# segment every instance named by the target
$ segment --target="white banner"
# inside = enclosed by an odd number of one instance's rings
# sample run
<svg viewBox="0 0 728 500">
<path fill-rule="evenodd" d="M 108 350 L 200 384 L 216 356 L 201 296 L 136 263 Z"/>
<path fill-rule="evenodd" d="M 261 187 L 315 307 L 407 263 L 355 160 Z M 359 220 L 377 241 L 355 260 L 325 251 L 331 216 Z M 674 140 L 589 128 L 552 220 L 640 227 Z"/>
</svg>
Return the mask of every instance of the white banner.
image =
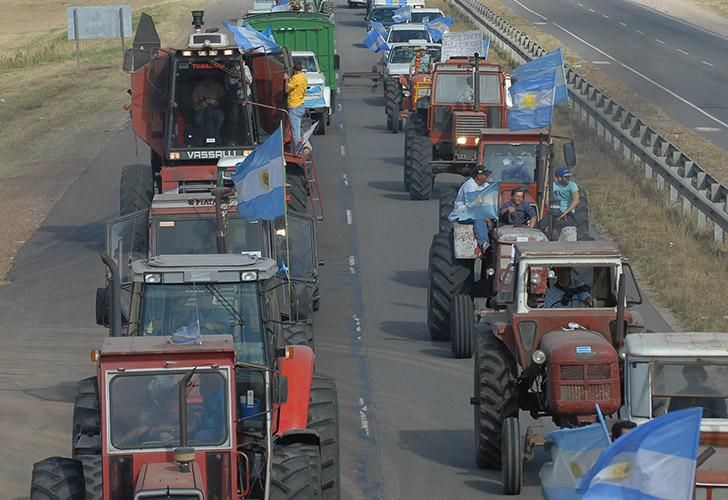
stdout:
<svg viewBox="0 0 728 500">
<path fill-rule="evenodd" d="M 442 51 L 441 60 L 445 61 L 451 57 L 472 57 L 476 52 L 483 56 L 483 35 L 481 31 L 467 31 L 465 32 L 447 32 L 443 34 L 442 41 Z"/>
</svg>

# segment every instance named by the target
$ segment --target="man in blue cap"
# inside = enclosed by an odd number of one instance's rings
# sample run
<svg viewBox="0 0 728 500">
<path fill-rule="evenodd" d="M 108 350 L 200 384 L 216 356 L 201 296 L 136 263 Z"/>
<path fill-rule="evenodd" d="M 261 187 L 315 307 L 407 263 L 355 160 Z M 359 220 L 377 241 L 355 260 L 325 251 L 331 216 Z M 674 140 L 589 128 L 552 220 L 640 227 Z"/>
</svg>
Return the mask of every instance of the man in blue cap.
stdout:
<svg viewBox="0 0 728 500">
<path fill-rule="evenodd" d="M 554 201 L 559 203 L 559 216 L 557 221 L 562 223 L 558 226 L 573 225 L 577 224 L 567 224 L 567 217 L 573 214 L 580 200 L 579 189 L 576 183 L 571 180 L 573 174 L 569 168 L 565 167 L 561 167 L 556 172 L 555 177 L 555 181 L 553 185 L 553 197 Z"/>
</svg>

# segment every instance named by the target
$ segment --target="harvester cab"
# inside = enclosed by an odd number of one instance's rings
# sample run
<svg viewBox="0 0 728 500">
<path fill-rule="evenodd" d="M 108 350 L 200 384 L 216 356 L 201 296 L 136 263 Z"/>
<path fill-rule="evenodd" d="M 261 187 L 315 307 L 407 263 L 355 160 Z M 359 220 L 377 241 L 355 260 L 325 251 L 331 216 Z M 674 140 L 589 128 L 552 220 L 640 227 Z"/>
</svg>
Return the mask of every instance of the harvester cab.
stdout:
<svg viewBox="0 0 728 500">
<path fill-rule="evenodd" d="M 728 332 L 676 332 L 658 333 L 633 333 L 626 337 L 623 358 L 624 399 L 619 418 L 641 424 L 652 418 L 689 407 L 703 407 L 699 454 L 710 448 L 705 464 L 699 462 L 696 474 L 696 498 L 721 498 L 728 490 L 728 449 L 725 444 L 728 433 L 728 384 Z"/>
<path fill-rule="evenodd" d="M 475 393 L 472 402 L 475 414 L 476 458 L 480 467 L 503 467 L 505 494 L 518 494 L 521 486 L 522 459 L 531 457 L 537 440 L 531 428 L 522 437 L 518 420 L 519 410 L 528 411 L 533 418 L 550 417 L 559 427 L 572 427 L 594 422 L 596 417 L 595 404 L 599 404 L 605 415 L 616 414 L 622 404 L 620 355 L 626 334 L 644 330 L 640 316 L 629 307 L 641 303 L 641 296 L 628 264 L 623 260 L 617 247 L 609 242 L 546 242 L 517 242 L 513 248 L 513 261 L 497 279 L 506 285 L 496 299 L 504 308 L 500 310 L 483 310 L 479 315 L 481 330 L 475 336 Z"/>
<path fill-rule="evenodd" d="M 464 164 L 475 164 L 477 160 L 481 129 L 508 127 L 507 85 L 509 80 L 497 64 L 484 61 L 477 54 L 472 58 L 452 58 L 436 64 L 432 75 L 432 89 L 429 98 L 420 100 L 408 123 L 405 138 L 404 179 L 411 198 L 419 200 L 431 198 L 435 176 L 440 173 L 460 173 Z"/>
<path fill-rule="evenodd" d="M 183 48 L 160 49 L 150 45 L 145 64 L 135 67 L 140 50 L 127 59 L 131 73 L 131 103 L 129 107 L 134 131 L 151 149 L 151 168 L 145 165 L 129 165 L 122 171 L 120 211 L 122 215 L 148 208 L 154 193 L 185 193 L 209 191 L 216 186 L 218 159 L 245 156 L 284 123 L 286 139 L 290 139 L 287 117 L 283 75 L 292 65 L 290 54 L 285 47 L 273 52 L 242 51 L 223 33 L 216 28 L 204 29 L 203 11 L 192 11 L 195 30 Z M 303 175 L 304 161 L 302 156 L 286 152 L 287 174 Z M 154 31 L 154 22 L 145 14 L 137 29 L 137 37 L 151 37 L 146 32 Z"/>
</svg>

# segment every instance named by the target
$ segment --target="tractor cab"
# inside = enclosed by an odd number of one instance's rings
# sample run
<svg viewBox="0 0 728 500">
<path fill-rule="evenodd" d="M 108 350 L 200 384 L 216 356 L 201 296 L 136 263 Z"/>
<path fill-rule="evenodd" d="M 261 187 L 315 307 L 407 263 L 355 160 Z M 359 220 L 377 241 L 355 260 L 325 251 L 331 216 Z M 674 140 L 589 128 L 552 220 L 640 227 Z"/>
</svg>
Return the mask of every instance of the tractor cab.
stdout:
<svg viewBox="0 0 728 500">
<path fill-rule="evenodd" d="M 651 333 L 634 333 L 626 336 L 623 354 L 624 404 L 620 410 L 620 418 L 642 424 L 650 419 L 672 411 L 699 406 L 703 408 L 699 454 L 709 447 L 715 452 L 696 470 L 696 498 L 710 499 L 723 498 L 728 492 L 728 448 L 725 441 L 728 436 L 728 385 L 728 332 L 677 332 Z"/>
</svg>

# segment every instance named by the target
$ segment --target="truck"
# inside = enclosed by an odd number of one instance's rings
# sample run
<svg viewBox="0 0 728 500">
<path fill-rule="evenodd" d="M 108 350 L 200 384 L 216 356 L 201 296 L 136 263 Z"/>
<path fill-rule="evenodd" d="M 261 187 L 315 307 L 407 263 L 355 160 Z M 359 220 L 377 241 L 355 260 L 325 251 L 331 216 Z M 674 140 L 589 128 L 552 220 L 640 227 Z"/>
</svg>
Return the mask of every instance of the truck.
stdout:
<svg viewBox="0 0 728 500">
<path fill-rule="evenodd" d="M 322 72 L 316 54 L 311 51 L 291 51 L 294 63 L 301 63 L 303 70 L 306 74 L 308 84 L 305 96 L 306 115 L 310 118 L 312 122 L 318 123 L 314 135 L 324 135 L 326 126 L 330 124 L 331 115 L 333 111 L 331 107 L 331 89 L 327 84 L 326 76 Z"/>
</svg>

